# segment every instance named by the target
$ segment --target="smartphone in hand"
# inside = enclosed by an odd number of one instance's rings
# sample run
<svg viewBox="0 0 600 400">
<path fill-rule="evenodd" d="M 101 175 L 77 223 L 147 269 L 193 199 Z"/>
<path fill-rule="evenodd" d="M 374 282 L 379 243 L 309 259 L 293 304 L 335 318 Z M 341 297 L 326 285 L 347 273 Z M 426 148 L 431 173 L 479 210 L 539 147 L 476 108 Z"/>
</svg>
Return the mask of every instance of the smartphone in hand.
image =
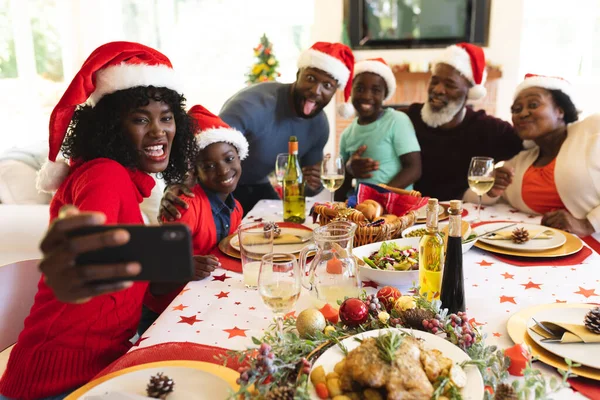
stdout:
<svg viewBox="0 0 600 400">
<path fill-rule="evenodd" d="M 131 225 L 105 225 L 88 227 L 72 231 L 68 236 L 80 236 L 103 232 L 110 230 L 119 229 L 127 230 L 131 236 L 129 242 L 122 246 L 110 247 L 81 254 L 76 259 L 76 265 L 106 264 L 135 261 L 141 264 L 142 270 L 140 274 L 127 280 L 162 282 L 184 282 L 192 280 L 194 276 L 194 267 L 192 253 L 191 235 L 188 227 L 182 224 L 166 224 L 161 226 Z"/>
</svg>

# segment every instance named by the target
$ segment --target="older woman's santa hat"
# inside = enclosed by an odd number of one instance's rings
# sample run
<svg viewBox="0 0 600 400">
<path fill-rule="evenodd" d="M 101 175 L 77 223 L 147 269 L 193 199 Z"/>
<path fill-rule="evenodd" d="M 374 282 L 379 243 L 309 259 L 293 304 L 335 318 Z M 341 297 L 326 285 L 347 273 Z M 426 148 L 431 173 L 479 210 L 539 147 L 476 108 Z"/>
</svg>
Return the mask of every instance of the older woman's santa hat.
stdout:
<svg viewBox="0 0 600 400">
<path fill-rule="evenodd" d="M 482 48 L 468 43 L 458 43 L 458 44 L 447 47 L 434 62 L 434 64 L 443 63 L 451 66 L 461 73 L 473 86 L 468 90 L 468 98 L 474 100 L 483 98 L 487 92 L 484 86 L 487 76 L 485 56 Z"/>
<path fill-rule="evenodd" d="M 349 113 L 352 115 L 354 111 L 351 105 L 347 103 L 351 93 L 354 64 L 354 57 L 351 49 L 347 46 L 340 43 L 316 42 L 312 47 L 304 51 L 300 56 L 297 64 L 298 68 L 310 67 L 322 70 L 332 76 L 338 83 L 338 88 L 344 92 L 344 101 L 346 102 L 338 107 L 338 111 L 341 115 Z"/>
<path fill-rule="evenodd" d="M 86 103 L 93 107 L 100 101 L 102 97 L 120 90 L 141 86 L 165 87 L 181 93 L 182 85 L 169 60 L 165 55 L 151 48 L 138 43 L 126 42 L 111 42 L 98 47 L 83 64 L 51 114 L 49 128 L 49 152 L 48 159 L 39 172 L 36 183 L 38 190 L 48 192 L 56 191 L 69 172 L 69 165 L 63 160 L 57 161 L 57 156 L 60 150 L 68 128 L 77 106 Z"/>
<path fill-rule="evenodd" d="M 248 154 L 249 145 L 247 140 L 241 132 L 231 127 L 220 118 L 209 111 L 204 107 L 200 105 L 195 105 L 187 112 L 197 123 L 196 138 L 198 145 L 201 150 L 212 144 L 220 142 L 228 143 L 236 148 L 241 160 L 245 159 Z"/>
<path fill-rule="evenodd" d="M 531 87 L 538 87 L 549 90 L 559 90 L 569 97 L 578 112 L 582 112 L 576 100 L 575 90 L 570 82 L 560 77 L 540 75 L 528 73 L 525 76 L 523 81 L 517 87 L 515 91 L 513 100 L 516 99 L 520 92 Z"/>
</svg>

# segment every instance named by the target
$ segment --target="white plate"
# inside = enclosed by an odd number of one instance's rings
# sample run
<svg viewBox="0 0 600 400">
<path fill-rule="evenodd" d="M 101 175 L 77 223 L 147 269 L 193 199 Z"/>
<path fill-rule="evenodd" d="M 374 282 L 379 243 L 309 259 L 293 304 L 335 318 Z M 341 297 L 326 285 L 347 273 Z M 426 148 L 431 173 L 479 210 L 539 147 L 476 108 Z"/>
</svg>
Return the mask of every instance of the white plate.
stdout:
<svg viewBox="0 0 600 400">
<path fill-rule="evenodd" d="M 566 358 L 570 359 L 574 362 L 593 368 L 600 369 L 600 343 L 596 344 L 568 343 L 570 344 L 550 343 L 541 342 L 542 336 L 529 329 L 535 325 L 534 319 L 538 321 L 544 321 L 561 322 L 573 324 L 583 324 L 584 318 L 589 309 L 583 308 L 560 308 L 541 311 L 532 316 L 527 323 L 527 332 L 532 339 L 540 346 L 546 350 L 562 358 Z M 590 309 L 595 307 L 590 304 Z"/>
<path fill-rule="evenodd" d="M 545 230 L 551 230 L 555 233 L 548 239 L 533 239 L 521 244 L 514 243 L 512 240 L 492 240 L 488 238 L 480 238 L 479 240 L 482 242 L 496 247 L 518 251 L 532 252 L 553 249 L 562 246 L 566 241 L 566 237 L 558 230 L 539 225 L 533 224 L 518 223 L 505 230 L 511 232 L 517 228 L 524 228 L 529 231 L 535 231 L 539 232 Z M 499 222 L 482 225 L 478 229 L 478 234 L 482 234 L 502 227 L 511 224 L 506 222 Z"/>
<path fill-rule="evenodd" d="M 298 228 L 281 227 L 281 234 L 290 234 L 295 235 L 307 240 L 301 243 L 289 244 L 284 244 L 280 245 L 274 244 L 273 248 L 273 252 L 286 253 L 298 253 L 307 245 L 311 243 L 312 231 Z M 239 236 L 237 234 L 231 238 L 230 245 L 236 250 L 240 251 L 239 240 Z M 263 253 L 265 254 L 271 251 L 267 248 L 268 246 L 254 246 L 255 251 L 259 254 Z"/>
<path fill-rule="evenodd" d="M 77 398 L 84 400 L 89 396 L 101 396 L 111 392 L 120 392 L 130 394 L 146 396 L 146 387 L 149 382 L 151 376 L 161 372 L 174 380 L 175 384 L 175 389 L 168 397 L 169 400 L 216 400 L 227 399 L 233 391 L 231 386 L 223 379 L 207 371 L 201 370 L 195 368 L 179 366 L 162 366 L 160 367 L 150 367 L 133 371 L 116 376 L 94 387 Z"/>
<path fill-rule="evenodd" d="M 359 274 L 361 281 L 372 281 L 381 286 L 389 285 L 406 290 L 415 286 L 413 282 L 418 284 L 419 278 L 419 270 L 403 271 L 381 270 L 372 268 L 367 265 L 363 266 L 359 266 Z M 377 242 L 357 247 L 353 249 L 353 254 L 360 259 L 370 256 L 373 252 L 378 251 L 383 242 Z M 403 238 L 401 239 L 387 240 L 386 243 L 392 242 L 400 246 L 411 246 L 417 250 L 420 238 Z"/>
<path fill-rule="evenodd" d="M 455 363 L 460 363 L 464 361 L 471 360 L 469 356 L 459 348 L 451 343 L 443 339 L 432 334 L 420 331 L 402 330 L 412 334 L 416 337 L 424 340 L 425 348 L 430 349 L 437 349 L 442 352 L 444 356 L 450 359 Z M 484 396 L 484 386 L 482 377 L 476 366 L 467 366 L 465 370 L 467 377 L 467 386 L 461 390 L 464 400 L 481 400 Z M 335 364 L 341 361 L 345 357 L 338 345 L 335 345 L 330 348 L 317 359 L 313 365 L 313 369 L 322 365 L 326 373 L 333 372 Z M 369 331 L 352 336 L 342 341 L 346 348 L 350 351 L 356 348 L 360 345 L 354 338 L 360 338 L 375 337 L 379 335 L 395 329 L 382 329 Z M 316 393 L 311 383 L 310 388 L 311 399 L 318 399 Z"/>
<path fill-rule="evenodd" d="M 423 229 L 427 226 L 424 224 L 417 224 L 419 225 L 414 225 L 402 231 L 402 235 L 405 239 L 407 234 L 415 230 L 419 229 Z M 462 253 L 464 254 L 470 250 L 474 245 L 476 243 L 477 239 L 473 240 L 470 240 L 470 241 L 466 243 L 462 243 Z M 439 228 L 440 230 L 447 224 L 439 224 Z M 469 230 L 469 234 L 471 234 L 471 230 L 470 232 Z M 474 230 L 472 233 L 475 233 Z"/>
<path fill-rule="evenodd" d="M 427 205 L 423 206 L 417 210 L 416 209 L 417 215 L 417 220 L 422 220 L 426 219 L 426 209 Z M 442 205 L 438 205 L 438 215 L 439 215 L 443 214 L 444 210 L 444 208 Z"/>
</svg>

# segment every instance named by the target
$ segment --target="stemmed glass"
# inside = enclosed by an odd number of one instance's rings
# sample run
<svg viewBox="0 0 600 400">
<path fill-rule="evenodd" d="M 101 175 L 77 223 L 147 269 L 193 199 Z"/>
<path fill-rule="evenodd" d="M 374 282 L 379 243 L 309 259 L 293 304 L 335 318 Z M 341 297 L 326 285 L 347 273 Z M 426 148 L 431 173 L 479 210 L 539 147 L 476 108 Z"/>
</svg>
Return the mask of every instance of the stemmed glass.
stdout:
<svg viewBox="0 0 600 400">
<path fill-rule="evenodd" d="M 333 157 L 328 153 L 324 158 L 321 164 L 321 173 L 320 177 L 322 183 L 327 190 L 331 192 L 331 202 L 334 203 L 334 192 L 341 187 L 344 181 L 345 175 L 345 167 L 343 159 L 340 155 Z"/>
<path fill-rule="evenodd" d="M 291 311 L 300 295 L 301 289 L 301 281 L 302 275 L 296 258 L 293 254 L 287 253 L 268 253 L 262 257 L 258 279 L 258 290 L 265 305 L 271 309 L 275 315 L 276 319 L 279 336 L 283 339 L 283 318 L 286 313 Z"/>
<path fill-rule="evenodd" d="M 289 154 L 287 153 L 281 153 L 277 155 L 276 160 L 275 168 L 276 178 L 277 180 L 280 185 L 282 184 L 287 167 L 288 163 L 288 158 Z"/>
<path fill-rule="evenodd" d="M 494 186 L 495 179 L 494 160 L 493 158 L 485 157 L 473 157 L 471 160 L 468 175 L 468 183 L 471 190 L 477 194 L 479 198 L 476 220 L 473 222 L 480 222 L 480 216 L 482 197 L 485 194 Z"/>
</svg>

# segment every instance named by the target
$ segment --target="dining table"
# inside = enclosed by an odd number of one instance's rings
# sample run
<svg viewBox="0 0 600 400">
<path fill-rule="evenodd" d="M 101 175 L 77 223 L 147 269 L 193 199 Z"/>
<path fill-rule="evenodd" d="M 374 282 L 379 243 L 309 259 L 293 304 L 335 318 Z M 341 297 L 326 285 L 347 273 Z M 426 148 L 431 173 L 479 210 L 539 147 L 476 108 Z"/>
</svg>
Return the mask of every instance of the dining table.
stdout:
<svg viewBox="0 0 600 400">
<path fill-rule="evenodd" d="M 103 375 L 136 365 L 155 361 L 189 359 L 220 363 L 220 357 L 230 350 L 244 350 L 253 346 L 252 337 L 261 337 L 273 322 L 274 315 L 263 303 L 257 291 L 244 286 L 241 273 L 223 261 L 223 267 L 216 270 L 208 278 L 188 283 L 170 305 L 135 343 L 129 352 L 113 363 L 99 375 Z M 474 247 L 463 255 L 464 285 L 468 319 L 486 334 L 486 343 L 506 349 L 514 345 L 507 331 L 507 322 L 512 315 L 530 306 L 555 303 L 600 303 L 600 236 L 584 239 L 580 259 L 565 264 L 550 258 L 534 265 L 512 261 Z M 539 224 L 542 217 L 519 212 L 505 203 L 482 207 L 480 220 L 492 222 L 508 221 Z M 262 200 L 245 216 L 244 221 L 283 221 L 282 202 L 278 200 Z M 303 310 L 313 305 L 310 293 L 304 289 L 294 308 L 286 317 L 295 317 Z M 574 384 L 572 389 L 567 387 L 551 397 L 555 399 L 589 398 L 576 391 Z M 560 377 L 555 369 L 537 360 L 533 365 L 545 375 Z M 476 215 L 476 205 L 465 202 L 463 216 L 465 221 L 473 221 Z M 382 287 L 373 281 L 362 281 L 362 288 L 370 295 Z M 308 198 L 306 226 L 312 228 L 318 226 L 307 213 L 315 201 Z M 600 382 L 589 381 L 592 387 Z"/>
</svg>

